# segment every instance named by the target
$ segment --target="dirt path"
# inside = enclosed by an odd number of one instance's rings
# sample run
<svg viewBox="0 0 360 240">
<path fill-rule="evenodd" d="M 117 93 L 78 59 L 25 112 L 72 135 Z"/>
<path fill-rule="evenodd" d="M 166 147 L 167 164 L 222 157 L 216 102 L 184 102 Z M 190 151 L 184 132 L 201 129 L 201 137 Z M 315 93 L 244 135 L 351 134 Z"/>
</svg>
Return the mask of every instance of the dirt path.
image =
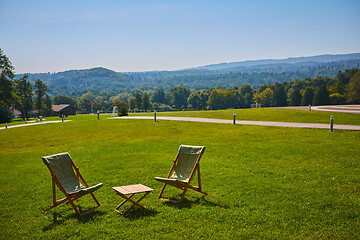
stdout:
<svg viewBox="0 0 360 240">
<path fill-rule="evenodd" d="M 21 127 L 32 126 L 42 124 L 55 123 L 59 123 L 63 121 L 59 120 L 57 121 L 45 121 L 30 123 L 25 124 L 13 125 L 7 126 L 8 129 L 12 128 Z M 7 128 L 4 127 L 0 127 L 0 130 L 5 129 Z M 64 122 L 70 121 L 72 120 L 64 120 Z"/>
<path fill-rule="evenodd" d="M 304 123 L 280 122 L 258 121 L 243 121 L 237 120 L 235 124 L 244 125 L 252 125 L 265 126 L 284 127 L 307 128 L 330 129 L 330 124 Z M 233 124 L 233 120 L 216 119 L 204 118 L 182 117 L 157 117 L 157 120 L 181 121 L 194 122 L 217 123 Z M 360 125 L 344 125 L 334 124 L 334 130 L 356 130 L 360 131 Z M 150 120 L 154 120 L 154 117 L 150 116 L 136 116 L 132 117 L 113 117 L 108 119 L 137 119 Z"/>
<path fill-rule="evenodd" d="M 343 113 L 360 114 L 360 105 L 326 105 L 324 106 L 313 106 L 311 107 L 311 111 L 321 111 L 338 112 Z M 303 110 L 309 110 L 309 107 L 307 106 L 291 106 L 289 107 L 271 107 L 273 108 L 280 109 L 284 109 Z"/>
</svg>

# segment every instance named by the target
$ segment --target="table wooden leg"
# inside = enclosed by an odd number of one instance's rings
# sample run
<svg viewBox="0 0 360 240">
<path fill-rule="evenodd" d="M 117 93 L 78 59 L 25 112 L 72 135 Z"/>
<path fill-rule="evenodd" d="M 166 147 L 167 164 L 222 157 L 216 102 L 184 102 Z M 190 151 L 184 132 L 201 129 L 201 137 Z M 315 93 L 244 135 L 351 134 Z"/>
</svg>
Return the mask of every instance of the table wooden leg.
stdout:
<svg viewBox="0 0 360 240">
<path fill-rule="evenodd" d="M 121 196 L 125 198 L 126 199 L 115 208 L 117 211 L 118 209 L 118 208 L 124 204 L 124 203 L 128 201 L 134 204 L 120 214 L 124 214 L 131 210 L 133 207 L 137 206 L 144 209 L 146 208 L 138 203 L 145 198 L 150 192 L 146 192 L 142 197 L 135 202 L 134 200 L 130 199 L 131 197 L 135 195 L 136 194 L 131 194 L 130 197 L 126 197 L 125 195 L 119 194 Z"/>
</svg>

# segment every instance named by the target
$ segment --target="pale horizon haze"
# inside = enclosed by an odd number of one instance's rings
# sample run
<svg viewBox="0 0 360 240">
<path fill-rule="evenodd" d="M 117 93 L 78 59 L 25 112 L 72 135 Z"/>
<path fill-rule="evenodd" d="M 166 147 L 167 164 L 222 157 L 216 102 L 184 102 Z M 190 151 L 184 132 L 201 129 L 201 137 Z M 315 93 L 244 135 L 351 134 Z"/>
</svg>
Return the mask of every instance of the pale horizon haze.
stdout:
<svg viewBox="0 0 360 240">
<path fill-rule="evenodd" d="M 103 67 L 119 72 L 151 71 L 158 70 L 175 70 L 219 63 L 264 59 L 277 59 L 328 54 L 360 53 L 360 1 L 356 0 L 333 1 L 311 0 L 296 1 L 290 0 L 267 1 L 263 0 L 215 1 L 210 0 L 206 1 L 158 1 L 154 0 L 124 1 L 106 0 L 102 1 L 82 0 L 73 1 L 13 0 L 0 0 L 0 47 L 12 63 L 17 74 L 28 73 L 59 72 L 69 70 Z"/>
</svg>

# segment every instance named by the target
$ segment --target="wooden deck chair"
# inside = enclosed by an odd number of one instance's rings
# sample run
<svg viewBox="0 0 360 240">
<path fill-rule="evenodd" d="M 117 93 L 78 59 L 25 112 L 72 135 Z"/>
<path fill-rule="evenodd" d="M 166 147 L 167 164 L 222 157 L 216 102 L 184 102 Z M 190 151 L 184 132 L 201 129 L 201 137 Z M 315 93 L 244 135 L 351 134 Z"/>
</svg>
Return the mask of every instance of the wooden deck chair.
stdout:
<svg viewBox="0 0 360 240">
<path fill-rule="evenodd" d="M 52 178 L 52 183 L 53 205 L 43 210 L 47 211 L 63 203 L 69 203 L 73 208 L 78 215 L 83 215 L 93 211 L 97 208 L 100 204 L 93 193 L 96 190 L 102 187 L 102 183 L 89 187 L 85 180 L 79 171 L 79 168 L 76 167 L 69 154 L 67 152 L 54 155 L 42 157 L 45 164 L 48 168 L 51 174 Z M 73 202 L 82 196 L 90 194 L 98 206 L 81 214 L 78 209 Z M 65 194 L 65 198 L 56 201 L 56 194 L 55 183 L 64 194 Z M 75 169 L 76 175 L 75 174 L 73 169 Z M 80 179 L 82 182 L 81 184 Z"/>
<path fill-rule="evenodd" d="M 155 180 L 159 181 L 164 183 L 164 184 L 158 197 L 159 199 L 169 201 L 169 199 L 162 198 L 162 195 L 165 189 L 166 185 L 170 185 L 177 188 L 183 190 L 183 192 L 180 201 L 172 201 L 180 203 L 182 202 L 186 193 L 188 189 L 192 189 L 203 194 L 207 195 L 208 194 L 201 189 L 200 169 L 199 162 L 201 157 L 205 150 L 205 146 L 196 146 L 180 145 L 177 155 L 173 163 L 167 178 L 155 177 Z M 194 186 L 190 185 L 192 179 L 197 171 L 198 186 Z"/>
</svg>

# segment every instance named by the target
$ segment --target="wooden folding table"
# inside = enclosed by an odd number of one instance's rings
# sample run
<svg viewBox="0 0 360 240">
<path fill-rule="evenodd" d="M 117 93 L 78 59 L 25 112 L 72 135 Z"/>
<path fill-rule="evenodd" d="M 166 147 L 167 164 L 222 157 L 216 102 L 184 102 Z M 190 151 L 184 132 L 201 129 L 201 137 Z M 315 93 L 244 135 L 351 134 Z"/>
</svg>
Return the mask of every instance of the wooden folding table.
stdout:
<svg viewBox="0 0 360 240">
<path fill-rule="evenodd" d="M 138 203 L 145 198 L 150 192 L 154 190 L 154 189 L 148 187 L 141 184 L 136 184 L 134 185 L 130 185 L 118 187 L 112 187 L 118 195 L 124 198 L 125 200 L 120 203 L 120 204 L 114 209 L 118 211 L 119 208 L 128 201 L 134 204 L 120 214 L 124 214 L 131 210 L 134 206 L 139 206 L 137 207 L 146 208 Z M 145 193 L 142 197 L 135 202 L 135 201 L 131 199 L 134 195 L 140 193 Z M 126 195 L 131 195 L 127 197 Z"/>
</svg>

